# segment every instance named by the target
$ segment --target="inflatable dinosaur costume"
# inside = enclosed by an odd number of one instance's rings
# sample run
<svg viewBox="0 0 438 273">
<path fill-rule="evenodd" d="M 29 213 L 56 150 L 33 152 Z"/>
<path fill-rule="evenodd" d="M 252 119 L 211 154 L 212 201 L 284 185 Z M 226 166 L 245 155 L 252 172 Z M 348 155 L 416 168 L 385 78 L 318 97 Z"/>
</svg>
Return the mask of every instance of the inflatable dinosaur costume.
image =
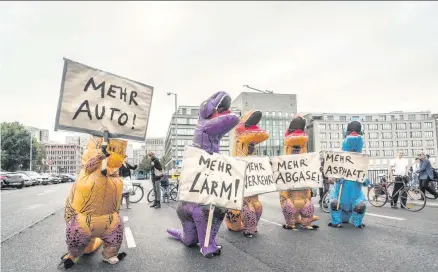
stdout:
<svg viewBox="0 0 438 273">
<path fill-rule="evenodd" d="M 302 227 L 306 229 L 313 229 L 320 228 L 316 225 L 311 225 L 312 222 L 320 219 L 316 216 L 314 216 L 314 207 L 311 201 L 311 189 L 306 189 L 304 190 L 289 190 L 280 192 L 280 203 L 286 222 L 283 228 L 288 229 L 296 229 L 296 223 L 301 224 Z M 308 137 L 305 132 L 306 120 L 298 116 L 293 118 L 285 134 L 284 149 L 284 154 L 292 154 L 307 153 L 307 147 Z"/>
<path fill-rule="evenodd" d="M 227 93 L 222 91 L 216 93 L 201 104 L 198 122 L 194 135 L 193 146 L 202 149 L 211 154 L 219 152 L 220 142 L 221 138 L 235 127 L 239 121 L 239 117 L 231 113 L 229 109 L 231 104 L 231 99 Z M 181 241 L 188 246 L 193 246 L 199 243 L 201 244 L 201 253 L 208 258 L 221 254 L 221 246 L 217 245 L 215 238 L 217 234 L 225 216 L 226 209 L 219 208 L 215 207 L 208 247 L 204 247 L 209 210 L 209 206 L 200 205 L 198 204 L 179 201 L 177 208 L 177 214 L 183 226 L 183 230 L 173 229 L 168 229 L 167 232 L 173 237 Z"/>
<path fill-rule="evenodd" d="M 261 143 L 269 138 L 269 134 L 265 131 L 257 126 L 262 117 L 262 111 L 254 110 L 246 113 L 242 118 L 240 122 L 234 131 L 234 140 L 232 152 L 232 156 L 245 156 L 252 155 L 254 151 L 254 146 Z M 254 196 L 246 197 L 244 199 L 243 206 L 241 211 L 235 210 L 228 210 L 225 221 L 228 229 L 235 231 L 239 231 L 243 230 L 244 237 L 252 237 L 257 231 L 257 225 L 262 214 L 263 208 L 257 194 Z"/>
<path fill-rule="evenodd" d="M 364 183 L 341 179 L 335 185 L 334 190 L 330 197 L 330 210 L 331 222 L 328 226 L 335 227 L 342 227 L 342 223 L 347 223 L 349 222 L 357 228 L 362 228 L 365 226 L 362 222 L 366 211 L 366 200 L 362 190 L 362 186 L 369 186 L 370 182 L 368 178 L 367 178 Z M 341 151 L 361 153 L 363 146 L 363 131 L 362 124 L 358 121 L 351 121 L 347 126 L 346 132 L 344 132 L 344 139 Z M 341 186 L 342 184 L 342 189 L 339 207 L 338 210 L 338 198 Z"/>
<path fill-rule="evenodd" d="M 118 168 L 122 165 L 126 153 L 127 141 L 116 139 L 110 139 L 107 147 L 101 137 L 91 137 L 88 142 L 87 147 L 82 157 L 82 169 L 78 177 L 77 181 L 73 184 L 65 205 L 66 239 L 68 253 L 61 258 L 65 268 L 70 268 L 76 263 L 82 254 L 88 254 L 95 251 L 101 246 L 103 241 L 104 246 L 102 255 L 105 261 L 115 265 L 126 256 L 126 253 L 118 253 L 122 243 L 124 227 L 123 222 L 120 218 L 118 213 L 120 206 L 123 184 L 122 180 L 119 176 Z M 107 167 L 102 170 L 101 165 L 107 157 Z"/>
</svg>

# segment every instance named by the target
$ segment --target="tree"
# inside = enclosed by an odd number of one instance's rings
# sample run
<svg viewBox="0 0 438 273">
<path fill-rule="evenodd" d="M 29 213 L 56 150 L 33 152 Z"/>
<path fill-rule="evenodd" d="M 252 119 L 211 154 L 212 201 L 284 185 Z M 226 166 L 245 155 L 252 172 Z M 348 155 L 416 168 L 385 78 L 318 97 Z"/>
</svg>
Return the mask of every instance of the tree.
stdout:
<svg viewBox="0 0 438 273">
<path fill-rule="evenodd" d="M 146 156 L 142 158 L 142 160 L 138 167 L 138 170 L 142 170 L 148 172 L 150 172 L 152 167 L 150 159 Z"/>
<path fill-rule="evenodd" d="M 15 171 L 19 169 L 23 169 L 25 170 L 29 169 L 30 163 L 30 146 L 31 134 L 23 125 L 17 122 L 8 123 L 4 121 L 1 125 L 1 169 L 7 171 Z M 38 143 L 36 139 L 32 137 L 32 163 L 36 166 L 41 165 L 45 156 L 45 152 L 44 147 Z"/>
</svg>

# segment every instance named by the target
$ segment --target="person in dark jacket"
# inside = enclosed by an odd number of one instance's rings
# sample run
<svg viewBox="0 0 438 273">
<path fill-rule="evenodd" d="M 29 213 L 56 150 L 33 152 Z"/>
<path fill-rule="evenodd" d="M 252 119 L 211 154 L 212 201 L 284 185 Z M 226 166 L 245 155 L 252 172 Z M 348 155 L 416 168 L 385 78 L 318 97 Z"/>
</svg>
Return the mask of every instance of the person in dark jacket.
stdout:
<svg viewBox="0 0 438 273">
<path fill-rule="evenodd" d="M 324 163 L 324 159 L 322 153 L 320 159 L 321 160 L 321 164 L 320 171 L 322 175 L 323 181 L 323 188 L 319 188 L 319 194 L 320 198 L 319 202 L 320 206 L 326 206 L 326 204 L 322 204 L 324 195 L 328 192 L 330 187 L 329 185 L 329 181 L 328 177 L 325 176 L 323 172 Z"/>
<path fill-rule="evenodd" d="M 426 190 L 437 198 L 438 198 L 438 194 L 434 189 L 429 186 L 429 182 L 434 179 L 434 170 L 430 163 L 429 159 L 426 158 L 424 153 L 418 154 L 421 161 L 420 166 L 420 167 L 417 171 L 417 173 L 419 173 L 420 186 L 420 190 L 424 193 L 426 193 Z"/>
<path fill-rule="evenodd" d="M 157 209 L 161 207 L 160 201 L 161 195 L 161 191 L 160 186 L 161 180 L 163 177 L 163 169 L 159 160 L 152 151 L 147 154 L 151 161 L 151 167 L 152 165 L 151 174 L 151 178 L 153 186 L 154 193 L 155 199 L 153 205 L 149 206 L 152 208 L 153 207 Z"/>
<path fill-rule="evenodd" d="M 127 209 L 130 209 L 129 204 L 129 199 L 130 193 L 129 191 L 132 186 L 132 183 L 130 182 L 131 178 L 131 170 L 133 170 L 137 169 L 137 165 L 133 166 L 130 165 L 127 161 L 127 156 L 125 156 L 125 160 L 123 164 L 119 169 L 119 176 L 123 178 L 123 189 L 122 198 L 121 202 L 120 207 L 122 207 L 123 199 L 124 197 Z"/>
</svg>

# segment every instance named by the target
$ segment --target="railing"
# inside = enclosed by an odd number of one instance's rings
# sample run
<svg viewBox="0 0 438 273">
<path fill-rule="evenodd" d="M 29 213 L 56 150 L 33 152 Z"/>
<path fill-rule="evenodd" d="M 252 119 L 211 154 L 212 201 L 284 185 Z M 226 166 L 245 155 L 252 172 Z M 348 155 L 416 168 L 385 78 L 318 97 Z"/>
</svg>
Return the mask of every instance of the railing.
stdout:
<svg viewBox="0 0 438 273">
<path fill-rule="evenodd" d="M 388 170 L 382 169 L 378 170 L 368 170 L 368 177 L 370 181 L 372 184 L 377 183 L 379 183 L 379 174 L 385 174 L 383 175 L 388 176 Z M 438 167 L 436 170 L 438 171 Z"/>
</svg>

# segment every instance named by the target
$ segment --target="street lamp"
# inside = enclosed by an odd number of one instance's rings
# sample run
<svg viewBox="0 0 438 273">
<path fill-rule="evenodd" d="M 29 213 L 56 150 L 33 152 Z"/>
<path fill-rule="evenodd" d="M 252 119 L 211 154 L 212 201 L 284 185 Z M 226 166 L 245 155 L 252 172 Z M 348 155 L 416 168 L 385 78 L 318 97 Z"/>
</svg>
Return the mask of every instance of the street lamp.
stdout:
<svg viewBox="0 0 438 273">
<path fill-rule="evenodd" d="M 32 171 L 32 159 L 33 155 L 32 152 L 33 148 L 32 143 L 33 142 L 32 139 L 33 139 L 32 132 L 29 128 L 27 131 L 29 132 L 30 136 L 30 171 Z"/>
<path fill-rule="evenodd" d="M 175 97 L 175 131 L 174 135 L 175 141 L 175 165 L 176 165 L 178 158 L 177 134 L 178 122 L 177 117 L 178 117 L 177 113 L 178 115 L 177 97 L 177 95 L 176 93 L 168 92 L 167 95 L 169 96 L 174 95 Z"/>
</svg>

